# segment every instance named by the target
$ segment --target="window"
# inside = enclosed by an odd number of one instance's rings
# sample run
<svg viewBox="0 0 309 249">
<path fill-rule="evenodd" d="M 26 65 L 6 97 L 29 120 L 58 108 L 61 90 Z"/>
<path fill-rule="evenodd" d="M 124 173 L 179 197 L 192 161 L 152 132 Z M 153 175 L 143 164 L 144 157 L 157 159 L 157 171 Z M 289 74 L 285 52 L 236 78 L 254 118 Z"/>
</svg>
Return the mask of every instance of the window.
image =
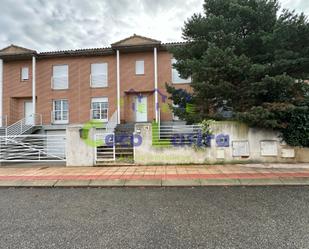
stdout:
<svg viewBox="0 0 309 249">
<path fill-rule="evenodd" d="M 91 103 L 91 119 L 103 121 L 107 122 L 108 120 L 108 98 L 92 98 Z"/>
<path fill-rule="evenodd" d="M 91 87 L 107 87 L 108 85 L 108 64 L 106 63 L 98 63 L 96 64 L 91 64 L 91 68 L 90 83 Z"/>
<path fill-rule="evenodd" d="M 52 86 L 52 89 L 59 90 L 64 89 L 68 89 L 68 65 L 56 65 L 58 66 L 53 66 Z"/>
<path fill-rule="evenodd" d="M 53 111 L 52 113 L 53 123 L 58 124 L 63 124 L 68 123 L 69 118 L 68 107 L 68 101 L 64 99 L 60 100 L 54 100 L 53 103 Z"/>
<path fill-rule="evenodd" d="M 138 60 L 140 61 L 136 61 L 135 69 L 136 73 L 136 75 L 143 75 L 144 73 L 144 61 L 142 60 Z"/>
<path fill-rule="evenodd" d="M 29 80 L 29 68 L 27 67 L 22 67 L 21 72 L 21 80 L 24 81 Z"/>
<path fill-rule="evenodd" d="M 180 74 L 179 74 L 178 70 L 173 67 L 173 63 L 174 65 L 177 61 L 176 59 L 172 59 L 172 83 L 176 84 L 191 83 L 191 77 L 190 77 L 187 79 L 185 79 L 181 78 Z"/>
</svg>

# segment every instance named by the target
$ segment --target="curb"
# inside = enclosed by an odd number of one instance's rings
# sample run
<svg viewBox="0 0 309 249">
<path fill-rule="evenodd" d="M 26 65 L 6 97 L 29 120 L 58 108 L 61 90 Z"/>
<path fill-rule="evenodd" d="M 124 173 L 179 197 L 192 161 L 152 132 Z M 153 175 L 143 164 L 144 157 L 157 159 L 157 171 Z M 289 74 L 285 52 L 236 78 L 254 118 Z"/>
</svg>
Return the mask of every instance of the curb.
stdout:
<svg viewBox="0 0 309 249">
<path fill-rule="evenodd" d="M 144 180 L 123 180 L 119 179 L 111 180 L 29 180 L 7 181 L 0 181 L 0 188 L 114 188 L 116 187 L 121 188 L 125 187 L 126 188 L 142 187 L 146 188 L 157 187 L 234 187 L 275 186 L 309 186 L 309 178 L 294 177 L 296 178 L 268 178 L 254 179 L 250 178 L 232 179 L 172 179 L 166 180 L 162 179 Z"/>
</svg>

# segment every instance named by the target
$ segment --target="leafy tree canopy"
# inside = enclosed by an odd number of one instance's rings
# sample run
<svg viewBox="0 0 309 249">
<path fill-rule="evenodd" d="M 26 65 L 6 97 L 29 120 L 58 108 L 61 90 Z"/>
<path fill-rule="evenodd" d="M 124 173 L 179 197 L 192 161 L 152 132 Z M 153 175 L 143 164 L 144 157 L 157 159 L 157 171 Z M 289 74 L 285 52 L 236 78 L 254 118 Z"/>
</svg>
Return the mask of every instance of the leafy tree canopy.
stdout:
<svg viewBox="0 0 309 249">
<path fill-rule="evenodd" d="M 183 78 L 192 77 L 192 92 L 188 93 L 183 91 L 176 90 L 173 86 L 167 85 L 167 89 L 174 103 L 182 108 L 174 108 L 174 112 L 181 118 L 191 123 L 200 121 L 204 119 L 231 119 L 243 121 L 252 126 L 277 129 L 281 131 L 285 140 L 292 145 L 309 146 L 309 86 L 308 82 L 309 76 L 309 25 L 307 17 L 303 14 L 298 14 L 293 11 L 281 10 L 277 0 L 205 0 L 203 14 L 196 14 L 186 21 L 182 31 L 186 44 L 182 46 L 176 46 L 170 49 L 177 61 L 175 65 Z M 195 107 L 193 112 L 189 112 L 183 107 L 189 104 Z"/>
</svg>

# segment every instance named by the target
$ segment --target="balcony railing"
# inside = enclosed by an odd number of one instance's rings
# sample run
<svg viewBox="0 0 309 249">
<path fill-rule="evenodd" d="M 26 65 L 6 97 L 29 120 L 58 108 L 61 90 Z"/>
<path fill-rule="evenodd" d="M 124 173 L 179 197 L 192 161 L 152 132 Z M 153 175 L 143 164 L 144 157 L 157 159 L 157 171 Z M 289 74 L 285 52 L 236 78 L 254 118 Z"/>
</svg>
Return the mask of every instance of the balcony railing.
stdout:
<svg viewBox="0 0 309 249">
<path fill-rule="evenodd" d="M 100 112 L 102 110 L 98 109 L 90 109 L 90 119 L 93 120 L 97 120 L 103 122 L 108 122 L 108 110 L 106 110 L 106 118 L 101 118 L 103 117 L 99 118 L 95 117 L 96 116 L 92 114 L 95 112 L 99 112 L 100 115 L 101 116 L 103 116 Z"/>
<path fill-rule="evenodd" d="M 52 111 L 51 114 L 51 123 L 54 124 L 68 124 L 69 122 L 69 112 L 67 111 Z"/>
</svg>

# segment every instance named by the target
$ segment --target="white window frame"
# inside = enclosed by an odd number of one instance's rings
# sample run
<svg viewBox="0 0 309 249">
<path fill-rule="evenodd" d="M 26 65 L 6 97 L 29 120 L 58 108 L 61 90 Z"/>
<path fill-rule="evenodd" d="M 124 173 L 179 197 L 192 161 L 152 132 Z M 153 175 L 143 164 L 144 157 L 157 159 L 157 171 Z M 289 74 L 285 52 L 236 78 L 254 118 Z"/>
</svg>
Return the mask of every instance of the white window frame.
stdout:
<svg viewBox="0 0 309 249">
<path fill-rule="evenodd" d="M 96 120 L 104 122 L 108 122 L 109 106 L 108 98 L 106 97 L 93 97 L 92 99 L 91 97 L 91 101 L 90 118 L 92 120 Z M 94 113 L 95 111 L 99 113 L 100 118 L 95 118 Z M 100 103 L 98 108 L 94 108 L 93 105 L 93 103 Z M 102 116 L 102 111 L 105 110 L 106 110 L 106 116 L 104 119 Z M 104 107 L 104 103 L 105 105 L 107 102 L 107 107 Z"/>
<path fill-rule="evenodd" d="M 52 70 L 51 87 L 54 90 L 64 90 L 69 88 L 69 65 L 65 64 L 61 65 L 53 65 Z M 58 66 L 59 69 L 61 67 L 66 68 L 66 75 L 64 74 L 59 76 L 55 76 L 55 70 Z M 57 79 L 64 82 L 57 83 L 61 86 L 55 86 L 55 83 L 56 79 Z M 63 84 L 63 86 L 60 85 Z"/>
<path fill-rule="evenodd" d="M 67 99 L 54 99 L 53 102 L 52 120 L 52 123 L 55 124 L 68 124 L 69 122 L 69 104 Z M 61 101 L 61 106 L 60 110 L 56 110 L 56 103 L 57 101 Z M 56 120 L 56 112 L 60 112 L 60 116 L 61 118 L 60 120 Z M 68 102 L 67 103 L 67 110 L 64 110 L 64 101 Z M 64 119 L 64 113 L 67 112 L 67 119 Z"/>
<path fill-rule="evenodd" d="M 92 63 L 90 66 L 90 87 L 93 88 L 103 88 L 108 87 L 108 63 L 104 62 L 100 63 Z M 98 65 L 103 66 L 102 74 L 101 72 L 99 73 L 93 72 L 93 67 Z"/>
<path fill-rule="evenodd" d="M 145 61 L 143 60 L 137 60 L 135 63 L 135 74 L 138 75 L 144 75 L 145 73 Z"/>
<path fill-rule="evenodd" d="M 171 61 L 172 67 L 172 83 L 175 84 L 190 84 L 192 81 L 191 77 L 190 77 L 186 79 L 181 78 L 179 73 L 177 69 L 173 67 L 173 65 L 178 62 L 177 61 L 176 59 L 172 59 Z"/>
<path fill-rule="evenodd" d="M 21 70 L 21 81 L 28 81 L 29 79 L 29 67 L 22 67 Z"/>
</svg>

